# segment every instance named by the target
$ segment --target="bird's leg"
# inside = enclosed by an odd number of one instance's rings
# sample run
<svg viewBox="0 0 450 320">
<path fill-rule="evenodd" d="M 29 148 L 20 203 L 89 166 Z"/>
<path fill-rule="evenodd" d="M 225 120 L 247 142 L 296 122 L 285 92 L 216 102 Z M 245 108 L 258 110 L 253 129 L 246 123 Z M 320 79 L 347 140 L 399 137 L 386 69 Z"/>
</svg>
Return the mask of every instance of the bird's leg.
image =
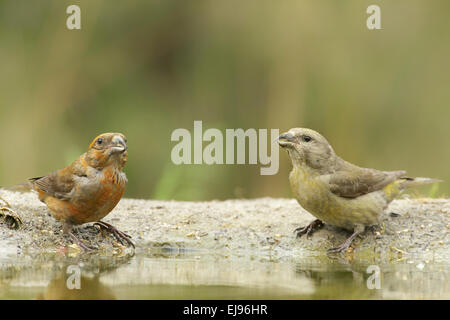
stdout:
<svg viewBox="0 0 450 320">
<path fill-rule="evenodd" d="M 113 234 L 116 239 L 123 245 L 131 245 L 134 249 L 135 247 L 134 243 L 130 240 L 131 236 L 119 230 L 113 226 L 103 221 L 99 221 L 94 223 L 94 225 L 98 225 L 102 230 L 105 230 Z"/>
<path fill-rule="evenodd" d="M 347 250 L 350 246 L 355 238 L 364 231 L 365 227 L 363 226 L 355 226 L 354 231 L 350 237 L 348 238 L 340 245 L 339 246 L 328 249 L 327 253 L 339 253 Z"/>
<path fill-rule="evenodd" d="M 296 237 L 298 238 L 305 234 L 306 234 L 307 237 L 324 226 L 324 224 L 321 220 L 317 219 L 316 219 L 306 226 L 297 228 L 294 230 L 294 234 L 295 232 L 297 233 Z"/>
<path fill-rule="evenodd" d="M 86 244 L 81 240 L 73 234 L 72 229 L 73 226 L 69 223 L 67 223 L 67 222 L 63 224 L 63 232 L 64 234 L 68 234 L 72 241 L 73 242 L 75 243 L 84 250 L 87 251 L 92 251 L 96 249 L 95 247 L 90 246 Z"/>
<path fill-rule="evenodd" d="M 84 250 L 87 251 L 92 251 L 96 249 L 95 247 L 90 246 L 86 244 L 72 233 L 73 232 L 69 232 L 68 234 L 74 243 L 75 243 Z"/>
<path fill-rule="evenodd" d="M 19 215 L 14 211 L 12 210 L 10 205 L 6 200 L 1 197 L 0 196 L 0 200 L 4 203 L 4 207 L 0 207 L 0 217 L 3 217 L 4 221 L 7 223 L 8 227 L 12 229 L 19 229 L 22 224 L 23 226 L 23 222 Z"/>
</svg>

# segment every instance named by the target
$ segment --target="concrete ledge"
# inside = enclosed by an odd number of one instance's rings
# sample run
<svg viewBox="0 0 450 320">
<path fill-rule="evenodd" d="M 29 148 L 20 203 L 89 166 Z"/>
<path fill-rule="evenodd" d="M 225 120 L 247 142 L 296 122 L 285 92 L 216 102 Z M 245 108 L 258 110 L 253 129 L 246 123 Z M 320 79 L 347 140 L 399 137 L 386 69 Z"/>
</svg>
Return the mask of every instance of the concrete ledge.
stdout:
<svg viewBox="0 0 450 320">
<path fill-rule="evenodd" d="M 343 241 L 349 234 L 345 231 L 329 226 L 315 233 L 311 239 L 301 238 L 296 240 L 293 230 L 310 222 L 314 218 L 305 211 L 292 199 L 283 199 L 261 198 L 262 199 L 197 202 L 166 201 L 122 199 L 117 207 L 104 220 L 131 235 L 139 250 L 185 251 L 198 250 L 228 257 L 236 257 L 252 255 L 268 257 L 272 259 L 297 259 L 311 257 L 328 259 L 326 249 Z M 380 228 L 366 231 L 364 235 L 354 243 L 354 251 L 346 254 L 347 258 L 369 261 L 393 262 L 416 258 L 437 262 L 448 263 L 450 256 L 450 199 L 403 199 L 394 201 L 383 216 Z M 61 224 L 51 217 L 48 208 L 38 200 L 36 195 L 30 192 L 25 193 L 15 192 L 0 189 L 0 194 L 22 218 L 24 224 L 19 230 L 12 230 L 4 223 L 0 223 L 0 256 L 34 252 L 52 252 L 70 249 L 77 250 L 76 246 L 69 246 L 70 242 L 62 236 Z M 104 252 L 118 252 L 124 249 L 111 237 L 102 235 L 97 228 L 87 224 L 76 229 L 79 237 L 99 247 Z M 400 215 L 394 217 L 392 211 Z"/>
</svg>

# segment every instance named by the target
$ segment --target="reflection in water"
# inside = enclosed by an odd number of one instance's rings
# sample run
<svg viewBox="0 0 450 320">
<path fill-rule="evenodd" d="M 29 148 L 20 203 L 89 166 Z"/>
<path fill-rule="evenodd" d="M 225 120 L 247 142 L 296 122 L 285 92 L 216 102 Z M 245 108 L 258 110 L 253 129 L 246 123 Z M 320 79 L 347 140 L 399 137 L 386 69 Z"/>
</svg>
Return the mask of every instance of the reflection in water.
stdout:
<svg viewBox="0 0 450 320">
<path fill-rule="evenodd" d="M 229 258 L 212 254 L 174 253 L 168 252 L 143 251 L 135 255 L 114 256 L 82 255 L 75 258 L 60 254 L 51 254 L 15 259 L 14 264 L 6 263 L 0 265 L 0 299 L 177 299 L 385 299 L 395 299 L 426 298 L 437 299 L 450 298 L 448 282 L 450 269 L 446 265 L 420 264 L 395 264 L 379 266 L 381 273 L 380 281 L 381 289 L 369 289 L 367 283 L 372 273 L 367 272 L 367 264 L 345 261 L 326 261 L 310 258 L 294 261 L 272 261 L 268 258 L 250 255 L 245 258 Z M 67 283 L 72 273 L 67 273 L 68 266 L 80 267 L 80 289 L 69 289 Z"/>
<path fill-rule="evenodd" d="M 34 255 L 20 255 L 10 260 L 14 262 L 0 260 L 0 299 L 116 299 L 111 289 L 101 281 L 101 277 L 130 261 L 134 255 L 133 253 L 117 255 L 105 254 L 81 254 L 46 253 Z"/>
<path fill-rule="evenodd" d="M 59 277 L 51 280 L 44 293 L 39 295 L 37 299 L 54 300 L 72 300 L 85 299 L 89 300 L 110 299 L 108 300 L 115 299 L 115 297 L 112 293 L 110 288 L 101 283 L 99 276 L 95 276 L 94 278 L 90 278 L 82 276 L 80 280 L 80 289 L 69 289 L 67 285 L 67 275 L 62 275 Z"/>
<path fill-rule="evenodd" d="M 406 264 L 385 265 L 375 266 L 380 269 L 379 289 L 369 289 L 370 285 L 374 285 L 374 272 L 367 269 L 369 265 L 363 264 L 342 264 L 330 265 L 326 268 L 318 265 L 312 265 L 298 264 L 296 268 L 298 273 L 314 281 L 316 292 L 309 298 L 318 299 L 448 299 L 450 295 L 449 278 L 450 280 L 450 270 L 448 266 L 442 265 L 436 265 L 412 264 L 404 263 Z"/>
</svg>

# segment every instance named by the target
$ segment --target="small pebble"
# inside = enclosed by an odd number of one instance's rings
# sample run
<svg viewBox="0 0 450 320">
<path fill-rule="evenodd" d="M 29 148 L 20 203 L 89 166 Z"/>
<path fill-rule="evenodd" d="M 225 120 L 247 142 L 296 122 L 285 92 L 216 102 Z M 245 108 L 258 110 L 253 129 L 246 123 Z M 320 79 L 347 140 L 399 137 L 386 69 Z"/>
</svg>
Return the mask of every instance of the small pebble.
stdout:
<svg viewBox="0 0 450 320">
<path fill-rule="evenodd" d="M 425 266 L 426 265 L 422 262 L 418 264 L 417 263 L 416 268 L 418 268 L 419 270 L 423 270 Z"/>
</svg>

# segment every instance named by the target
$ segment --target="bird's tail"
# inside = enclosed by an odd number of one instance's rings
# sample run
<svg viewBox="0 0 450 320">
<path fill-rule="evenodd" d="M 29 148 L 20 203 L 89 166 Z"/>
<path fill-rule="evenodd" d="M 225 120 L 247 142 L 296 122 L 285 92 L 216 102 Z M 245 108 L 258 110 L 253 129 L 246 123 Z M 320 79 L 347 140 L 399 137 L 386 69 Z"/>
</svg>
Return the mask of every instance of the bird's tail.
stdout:
<svg viewBox="0 0 450 320">
<path fill-rule="evenodd" d="M 442 180 L 438 179 L 422 177 L 417 177 L 413 178 L 407 177 L 403 177 L 399 179 L 401 180 L 400 184 L 400 189 L 404 189 L 412 187 L 419 186 L 427 184 L 442 182 Z"/>
</svg>

